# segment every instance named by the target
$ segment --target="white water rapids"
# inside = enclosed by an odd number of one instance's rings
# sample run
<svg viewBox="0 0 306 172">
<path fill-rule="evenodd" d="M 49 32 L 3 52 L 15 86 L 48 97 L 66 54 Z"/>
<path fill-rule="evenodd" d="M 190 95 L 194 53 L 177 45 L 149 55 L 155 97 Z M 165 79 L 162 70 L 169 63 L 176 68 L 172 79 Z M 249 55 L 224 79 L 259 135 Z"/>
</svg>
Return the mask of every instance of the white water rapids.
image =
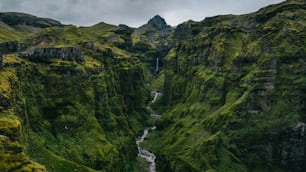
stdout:
<svg viewBox="0 0 306 172">
<path fill-rule="evenodd" d="M 156 156 L 154 154 L 145 149 L 141 147 L 141 144 L 148 135 L 150 133 L 148 132 L 156 129 L 156 126 L 155 126 L 145 129 L 142 136 L 136 139 L 136 142 L 138 150 L 138 156 L 144 159 L 148 162 L 150 163 L 150 165 L 148 169 L 149 172 L 156 172 L 156 162 L 155 164 Z M 151 100 L 151 104 L 155 102 L 161 94 L 162 93 L 156 92 L 154 92 L 154 97 L 152 101 Z M 155 119 L 159 119 L 160 117 L 159 115 L 155 114 L 151 114 L 151 117 Z"/>
<path fill-rule="evenodd" d="M 156 156 L 152 153 L 147 150 L 143 149 L 140 145 L 144 140 L 144 138 L 146 138 L 149 133 L 147 128 L 146 130 L 145 128 L 143 135 L 142 134 L 141 138 L 137 139 L 136 142 L 138 150 L 138 156 L 144 159 L 150 163 L 150 165 L 148 171 L 151 172 L 156 172 L 156 166 L 155 162 Z M 153 128 L 154 127 L 150 128 L 153 129 Z"/>
</svg>

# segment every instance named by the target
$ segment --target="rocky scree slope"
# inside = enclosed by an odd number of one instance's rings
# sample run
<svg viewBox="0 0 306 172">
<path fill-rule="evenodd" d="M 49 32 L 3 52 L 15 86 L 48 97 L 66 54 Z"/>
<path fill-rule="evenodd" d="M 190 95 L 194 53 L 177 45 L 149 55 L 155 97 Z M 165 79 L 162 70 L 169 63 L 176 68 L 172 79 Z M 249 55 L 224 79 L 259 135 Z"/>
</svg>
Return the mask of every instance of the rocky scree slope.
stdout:
<svg viewBox="0 0 306 172">
<path fill-rule="evenodd" d="M 157 155 L 157 169 L 164 171 L 299 171 L 305 171 L 306 147 L 305 89 L 306 83 L 305 72 L 306 8 L 305 1 L 288 1 L 264 8 L 255 13 L 237 16 L 230 15 L 211 17 L 199 22 L 188 21 L 180 25 L 175 29 L 173 37 L 177 42 L 165 59 L 165 74 L 163 99 L 161 104 L 167 109 L 157 126 L 157 130 L 149 140 L 150 149 Z"/>
</svg>

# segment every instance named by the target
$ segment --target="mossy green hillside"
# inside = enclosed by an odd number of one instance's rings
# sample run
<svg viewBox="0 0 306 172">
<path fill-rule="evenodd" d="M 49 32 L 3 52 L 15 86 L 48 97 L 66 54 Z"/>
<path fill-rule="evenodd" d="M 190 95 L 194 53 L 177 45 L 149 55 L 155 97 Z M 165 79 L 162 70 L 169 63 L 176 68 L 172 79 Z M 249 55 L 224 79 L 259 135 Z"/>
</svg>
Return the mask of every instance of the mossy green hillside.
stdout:
<svg viewBox="0 0 306 172">
<path fill-rule="evenodd" d="M 112 170 L 118 171 L 126 169 L 133 168 L 133 164 L 131 163 L 137 154 L 137 150 L 134 141 L 134 136 L 142 127 L 140 122 L 143 118 L 144 107 L 148 93 L 142 84 L 142 68 L 136 63 L 128 64 L 133 62 L 121 62 L 110 69 L 105 69 L 102 64 L 93 67 L 88 65 L 92 61 L 88 60 L 82 64 L 60 60 L 55 60 L 50 64 L 36 64 L 28 61 L 26 67 L 17 68 L 18 84 L 18 95 L 15 95 L 18 100 L 14 105 L 16 109 L 16 115 L 21 119 L 24 126 L 22 137 L 25 145 L 26 151 L 31 158 L 45 165 L 49 171 L 61 171 L 71 169 L 77 169 L 82 171 L 88 167 L 97 170 L 103 170 L 107 171 Z M 138 78 L 135 80 L 127 80 L 133 78 Z M 95 64 L 100 64 L 96 60 Z"/>
<path fill-rule="evenodd" d="M 157 169 L 161 171 L 304 171 L 304 166 L 306 140 L 303 134 L 305 127 L 305 46 L 305 2 L 301 0 L 291 0 L 264 8 L 255 13 L 243 15 L 230 15 L 210 17 L 200 22 L 187 21 L 172 29 L 161 17 L 156 16 L 140 28 L 133 28 L 123 25 L 116 26 L 103 23 L 88 27 L 64 26 L 56 22 L 44 28 L 30 22 L 25 26 L 0 24 L 0 50 L 2 55 L 0 60 L 0 171 L 97 171 L 136 171 L 140 168 L 145 168 L 146 163 L 137 159 L 136 135 L 151 122 L 146 108 L 150 95 L 149 89 L 163 91 L 163 97 L 152 106 L 160 114 L 164 111 L 156 129 L 144 144 L 157 155 Z M 159 71 L 154 71 L 159 57 Z M 35 21 L 41 20 L 34 17 Z"/>
<path fill-rule="evenodd" d="M 19 32 L 16 30 L 8 26 L 3 23 L 0 23 L 0 40 L 1 42 L 5 41 L 9 41 L 18 39 L 23 38 L 23 36 L 21 32 Z"/>
<path fill-rule="evenodd" d="M 99 42 L 99 38 L 93 40 L 90 36 L 94 37 L 98 34 L 103 34 L 100 30 L 92 35 L 84 33 L 86 29 L 73 26 L 67 26 L 62 28 L 47 28 L 41 32 L 32 35 L 23 40 L 28 47 L 23 53 L 24 57 L 17 53 L 3 55 L 4 70 L 0 71 L 1 75 L 1 112 L 3 116 L 8 114 L 7 109 L 12 109 L 10 114 L 19 122 L 19 130 L 14 133 L 19 139 L 11 143 L 21 145 L 17 152 L 9 152 L 9 156 L 19 156 L 25 160 L 16 159 L 16 164 L 8 164 L 7 159 L 3 160 L 3 168 L 7 170 L 16 168 L 21 169 L 17 163 L 33 165 L 32 169 L 37 169 L 53 171 L 133 171 L 136 162 L 137 150 L 134 139 L 136 134 L 142 129 L 147 117 L 145 113 L 147 99 L 150 95 L 144 84 L 144 68 L 132 54 L 117 47 L 111 42 Z M 64 50 L 71 47 L 74 54 L 82 57 L 82 61 L 76 61 L 72 59 L 66 59 L 61 57 Z M 9 131 L 4 130 L 2 134 L 11 139 Z M 30 52 L 37 52 L 42 55 L 39 59 Z M 53 52 L 60 52 L 58 56 L 51 57 Z M 105 34 L 114 34 L 106 28 Z M 37 165 L 28 159 L 34 160 L 42 165 Z M 3 157 L 8 150 L 4 147 Z"/>
<path fill-rule="evenodd" d="M 163 105 L 168 107 L 157 126 L 158 130 L 151 135 L 148 145 L 158 157 L 157 162 L 158 168 L 163 171 L 302 171 L 306 168 L 301 161 L 306 156 L 302 152 L 296 153 L 295 150 L 304 150 L 305 137 L 296 136 L 301 134 L 302 130 L 301 124 L 305 122 L 304 112 L 305 88 L 305 70 L 303 66 L 305 62 L 305 12 L 305 3 L 301 1 L 288 1 L 283 3 L 265 8 L 256 13 L 239 16 L 219 16 L 206 19 L 200 22 L 187 22 L 177 27 L 174 38 L 180 38 L 176 45 L 169 53 L 165 60 L 165 73 L 164 95 L 162 101 Z M 182 33 L 181 29 L 191 25 L 190 30 Z M 284 155 L 286 151 L 288 156 Z"/>
<path fill-rule="evenodd" d="M 15 108 L 11 105 L 15 102 L 14 93 L 15 89 L 12 85 L 12 83 L 17 83 L 18 81 L 17 73 L 15 69 L 10 67 L 6 67 L 0 71 L 0 128 L 0 142 L 1 140 L 0 147 L 0 171 L 11 171 L 15 170 L 26 171 L 46 171 L 45 167 L 39 164 L 34 162 L 29 158 L 27 154 L 25 154 L 24 147 L 21 142 L 20 134 L 22 130 L 22 124 L 20 119 L 15 114 Z M 4 57 L 4 63 L 8 62 Z"/>
</svg>

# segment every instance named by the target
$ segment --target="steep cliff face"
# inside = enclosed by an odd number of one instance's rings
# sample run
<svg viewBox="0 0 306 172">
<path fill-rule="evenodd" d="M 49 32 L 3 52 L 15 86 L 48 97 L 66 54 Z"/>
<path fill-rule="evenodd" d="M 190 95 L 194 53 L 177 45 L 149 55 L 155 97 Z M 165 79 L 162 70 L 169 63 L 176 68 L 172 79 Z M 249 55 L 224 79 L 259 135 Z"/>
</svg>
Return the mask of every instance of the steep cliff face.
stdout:
<svg viewBox="0 0 306 172">
<path fill-rule="evenodd" d="M 46 62 L 50 61 L 53 58 L 60 58 L 64 60 L 66 60 L 80 62 L 84 61 L 84 58 L 81 53 L 79 49 L 74 47 L 63 47 L 59 48 L 53 47 L 55 48 L 37 48 L 20 53 L 19 56 L 21 58 L 25 58 L 31 60 L 31 61 Z"/>
<path fill-rule="evenodd" d="M 1 151 L 0 170 L 3 171 L 37 171 L 39 172 L 46 171 L 45 167 L 30 160 L 24 153 L 22 145 L 19 144 L 20 139 L 19 135 L 21 124 L 19 120 L 8 115 L 1 113 L 0 126 L 0 153 Z"/>
<path fill-rule="evenodd" d="M 0 74 L 0 170 L 3 171 L 46 171 L 45 167 L 39 164 L 34 162 L 25 154 L 24 147 L 22 143 L 22 139 L 20 134 L 22 129 L 22 124 L 20 120 L 15 113 L 15 108 L 18 108 L 13 106 L 15 101 L 14 96 L 16 89 L 13 85 L 18 82 L 15 69 L 8 67 L 2 67 Z M 6 63 L 5 57 L 2 63 Z"/>
<path fill-rule="evenodd" d="M 0 45 L 0 51 L 3 53 L 7 53 L 12 52 L 10 53 L 16 52 L 20 52 L 25 50 L 26 49 L 26 45 L 23 43 L 19 42 L 15 40 L 16 41 L 11 41 L 1 42 Z"/>
<path fill-rule="evenodd" d="M 305 116 L 306 85 L 305 52 L 306 8 L 304 0 L 289 0 L 282 3 L 264 8 L 255 13 L 237 16 L 233 15 L 210 17 L 200 22 L 188 21 L 172 29 L 160 16 L 156 16 L 139 28 L 131 28 L 125 25 L 114 26 L 102 22 L 90 27 L 64 26 L 57 21 L 16 13 L 0 14 L 0 126 L 0 171 L 52 171 L 56 172 L 77 171 L 137 171 L 135 166 L 137 153 L 135 137 L 150 120 L 146 108 L 148 102 L 149 92 L 147 84 L 150 77 L 149 71 L 157 73 L 163 70 L 151 87 L 160 89 L 164 77 L 163 97 L 157 104 L 151 105 L 159 111 L 164 112 L 155 130 L 143 144 L 157 155 L 157 170 L 162 171 L 304 171 L 306 155 Z"/>
<path fill-rule="evenodd" d="M 137 150 L 134 146 L 134 136 L 137 130 L 137 126 L 141 126 L 139 119 L 145 119 L 139 114 L 135 114 L 135 107 L 129 102 L 129 98 L 133 100 L 133 103 L 138 105 L 137 109 L 139 113 L 144 110 L 145 98 L 147 93 L 143 85 L 142 74 L 142 70 L 138 63 L 130 64 L 120 61 L 109 69 L 104 66 L 98 66 L 91 68 L 82 65 L 67 61 L 55 61 L 49 65 L 37 64 L 34 66 L 30 65 L 25 69 L 21 68 L 18 72 L 20 79 L 20 89 L 23 94 L 20 99 L 24 102 L 18 102 L 27 109 L 21 109 L 19 113 L 27 127 L 25 138 L 28 139 L 28 149 L 29 155 L 46 166 L 51 171 L 63 171 L 70 170 L 75 168 L 81 171 L 91 171 L 87 167 L 97 170 L 114 171 L 126 170 L 132 167 L 133 160 L 137 154 Z M 124 78 L 139 78 L 138 82 Z M 121 77 L 123 69 L 125 75 Z M 56 164 L 63 163 L 62 167 Z M 121 85 L 123 79 L 125 85 Z M 61 160 L 61 157 L 66 160 Z"/>
<path fill-rule="evenodd" d="M 152 149 L 158 154 L 158 165 L 161 170 L 168 171 L 204 171 L 208 170 L 225 171 L 231 170 L 236 171 L 263 171 L 268 169 L 274 171 L 302 171 L 306 168 L 303 162 L 306 158 L 304 126 L 305 126 L 305 52 L 306 7 L 304 1 L 289 1 L 264 8 L 255 13 L 238 16 L 229 15 L 208 18 L 200 22 L 189 21 L 178 26 L 173 37 L 178 41 L 175 47 L 170 51 L 165 60 L 165 79 L 163 104 L 169 107 L 167 112 L 163 116 L 157 127 L 158 131 L 153 137 Z"/>
<path fill-rule="evenodd" d="M 149 93 L 144 84 L 144 68 L 138 59 L 134 58 L 133 54 L 118 48 L 116 41 L 100 42 L 103 36 L 108 39 L 122 33 L 115 33 L 119 28 L 115 26 L 104 25 L 98 28 L 79 28 L 72 26 L 47 28 L 41 32 L 33 34 L 25 39 L 1 43 L 1 49 L 3 53 L 3 63 L 1 55 L 1 84 L 0 101 L 1 143 L 0 155 L 1 171 L 11 171 L 15 170 L 34 171 L 130 171 L 134 171 L 137 152 L 137 148 L 134 140 L 135 136 L 146 123 L 146 104 Z M 96 37 L 97 33 L 101 37 Z M 24 45 L 21 49 L 19 45 Z"/>
</svg>

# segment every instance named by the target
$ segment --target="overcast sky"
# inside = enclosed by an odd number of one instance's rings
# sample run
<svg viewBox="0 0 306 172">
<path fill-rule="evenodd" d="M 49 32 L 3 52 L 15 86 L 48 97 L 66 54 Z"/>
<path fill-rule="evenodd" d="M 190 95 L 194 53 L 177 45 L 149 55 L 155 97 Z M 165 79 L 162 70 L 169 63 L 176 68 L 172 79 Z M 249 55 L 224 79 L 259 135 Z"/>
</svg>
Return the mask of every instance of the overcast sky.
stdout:
<svg viewBox="0 0 306 172">
<path fill-rule="evenodd" d="M 197 21 L 203 20 L 206 16 L 213 16 L 223 14 L 239 14 L 253 12 L 267 5 L 281 2 L 284 0 L 0 0 L 0 12 L 6 12 L 10 11 L 19 12 L 23 12 L 42 17 L 46 17 L 56 19 L 65 24 L 74 24 L 80 26 L 86 26 L 95 24 L 103 21 L 104 22 L 114 24 L 126 24 L 130 26 L 139 26 L 146 23 L 149 19 L 158 14 L 167 20 L 167 23 L 173 26 L 190 19 Z"/>
</svg>

